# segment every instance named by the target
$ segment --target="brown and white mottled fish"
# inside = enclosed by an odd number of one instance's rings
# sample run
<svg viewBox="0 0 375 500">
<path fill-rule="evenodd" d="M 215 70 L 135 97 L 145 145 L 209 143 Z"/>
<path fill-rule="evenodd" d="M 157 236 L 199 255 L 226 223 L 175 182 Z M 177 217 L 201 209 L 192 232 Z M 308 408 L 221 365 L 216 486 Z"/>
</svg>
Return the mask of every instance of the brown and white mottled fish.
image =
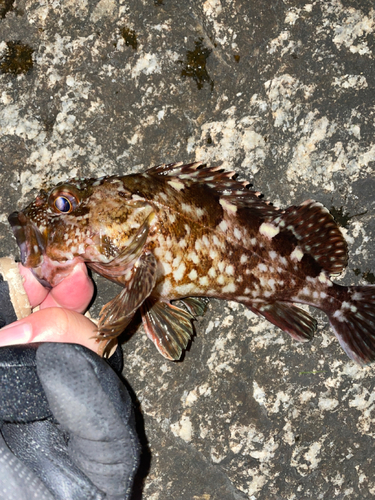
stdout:
<svg viewBox="0 0 375 500">
<path fill-rule="evenodd" d="M 261 200 L 258 193 L 248 190 L 248 183 L 235 180 L 233 172 L 226 172 L 220 167 L 208 167 L 199 163 L 188 164 L 176 163 L 154 167 L 143 173 L 94 179 L 73 179 L 57 186 L 49 192 L 42 191 L 33 203 L 20 212 L 11 214 L 9 220 L 21 251 L 22 264 L 30 268 L 43 284 L 54 286 L 70 273 L 76 262 L 82 261 L 99 274 L 123 286 L 123 290 L 102 308 L 98 334 L 103 343 L 120 334 L 140 307 L 146 332 L 162 355 L 173 360 L 178 360 L 193 334 L 192 318 L 204 312 L 206 297 L 238 301 L 300 341 L 310 341 L 318 324 L 308 313 L 294 304 L 300 303 L 311 305 L 325 312 L 341 345 L 350 358 L 363 365 L 375 360 L 375 286 L 339 286 L 331 281 L 330 275 L 340 273 L 347 263 L 347 246 L 342 234 L 326 208 L 312 199 L 282 211 Z M 180 307 L 170 302 L 175 300 L 182 300 Z"/>
</svg>

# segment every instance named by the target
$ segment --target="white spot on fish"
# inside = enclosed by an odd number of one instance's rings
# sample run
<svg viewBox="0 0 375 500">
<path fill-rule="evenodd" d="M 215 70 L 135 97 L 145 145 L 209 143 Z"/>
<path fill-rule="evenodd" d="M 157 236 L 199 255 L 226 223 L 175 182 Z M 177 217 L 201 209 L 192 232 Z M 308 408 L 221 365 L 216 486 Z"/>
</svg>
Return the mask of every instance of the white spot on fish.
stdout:
<svg viewBox="0 0 375 500">
<path fill-rule="evenodd" d="M 290 255 L 290 258 L 299 262 L 301 261 L 304 255 L 304 254 L 301 249 L 301 248 L 297 246 Z"/>
<path fill-rule="evenodd" d="M 194 264 L 198 264 L 200 263 L 200 259 L 196 252 L 193 251 L 188 254 L 188 259 L 192 261 Z"/>
<path fill-rule="evenodd" d="M 219 202 L 224 209 L 228 212 L 232 213 L 236 213 L 237 209 L 237 207 L 229 202 L 223 198 L 222 197 L 219 201 Z"/>
<path fill-rule="evenodd" d="M 232 265 L 228 265 L 225 270 L 226 274 L 229 275 L 233 276 L 234 274 L 234 266 Z"/>
<path fill-rule="evenodd" d="M 172 267 L 169 263 L 163 262 L 162 263 L 163 267 L 163 271 L 165 275 L 167 275 L 171 273 L 172 271 Z"/>
<path fill-rule="evenodd" d="M 259 228 L 260 235 L 261 234 L 265 236 L 270 239 L 271 239 L 279 233 L 280 229 L 272 224 L 271 223 L 267 223 L 265 222 L 264 224 L 263 222 Z"/>
<path fill-rule="evenodd" d="M 337 319 L 338 321 L 342 322 L 346 321 L 346 319 L 343 314 L 341 310 L 340 308 L 340 310 L 336 310 L 334 314 L 333 313 L 333 317 Z"/>
<path fill-rule="evenodd" d="M 179 294 L 187 296 L 190 294 L 195 294 L 204 293 L 204 290 L 199 289 L 195 284 L 196 283 L 189 283 L 187 284 L 181 285 L 174 287 L 178 294 Z"/>
<path fill-rule="evenodd" d="M 256 238 L 251 238 L 250 241 L 251 245 L 254 246 L 255 246 L 257 242 Z"/>
<path fill-rule="evenodd" d="M 278 255 L 277 252 L 276 252 L 272 250 L 272 251 L 269 252 L 269 255 L 272 260 L 274 260 L 277 256 Z"/>
<path fill-rule="evenodd" d="M 219 261 L 218 264 L 219 271 L 222 272 L 224 271 L 226 265 L 224 261 Z"/>
<path fill-rule="evenodd" d="M 184 212 L 189 214 L 194 213 L 194 210 L 192 206 L 188 204 L 186 204 L 182 202 L 180 205 L 181 208 Z"/>
<path fill-rule="evenodd" d="M 199 277 L 199 281 L 200 285 L 205 286 L 207 286 L 209 283 L 209 281 L 207 277 L 205 276 L 200 278 Z"/>
<path fill-rule="evenodd" d="M 197 276 L 197 272 L 194 268 L 189 274 L 190 275 L 188 275 L 191 280 L 195 280 L 196 279 L 198 275 Z"/>
<path fill-rule="evenodd" d="M 322 270 L 318 277 L 318 279 L 321 283 L 325 283 L 327 282 L 327 278 L 324 272 Z"/>
<path fill-rule="evenodd" d="M 202 209 L 198 207 L 196 209 L 196 213 L 199 218 L 206 214 L 205 210 Z"/>
<path fill-rule="evenodd" d="M 226 232 L 227 228 L 228 230 L 228 225 L 226 221 L 224 220 L 219 224 L 219 228 L 224 232 Z"/>
<path fill-rule="evenodd" d="M 171 251 L 167 250 L 163 255 L 164 259 L 168 262 L 172 262 L 173 259 L 173 255 Z"/>
<path fill-rule="evenodd" d="M 225 279 L 224 275 L 220 275 L 217 279 L 217 282 L 222 285 L 226 282 L 226 277 Z"/>
<path fill-rule="evenodd" d="M 213 260 L 215 260 L 218 256 L 218 252 L 212 249 L 210 249 L 209 254 L 210 258 Z"/>
<path fill-rule="evenodd" d="M 242 254 L 240 259 L 240 263 L 243 264 L 245 264 L 247 262 L 248 258 L 249 257 L 245 254 Z"/>
<path fill-rule="evenodd" d="M 173 276 L 175 280 L 175 281 L 179 281 L 184 277 L 186 268 L 186 266 L 183 261 L 173 273 Z"/>
<path fill-rule="evenodd" d="M 213 267 L 211 267 L 208 272 L 208 275 L 213 278 L 215 278 L 217 273 L 216 274 L 216 269 Z"/>
<path fill-rule="evenodd" d="M 217 246 L 219 246 L 221 244 L 220 241 L 216 235 L 214 235 L 213 238 L 213 243 Z"/>
<path fill-rule="evenodd" d="M 182 259 L 182 255 L 177 255 L 173 260 L 173 261 L 172 265 L 174 269 L 178 268 L 178 266 L 179 266 Z"/>
<path fill-rule="evenodd" d="M 321 283 L 325 284 L 330 287 L 334 285 L 333 284 L 326 275 L 324 271 L 321 271 L 321 272 L 318 277 L 318 279 Z"/>
<path fill-rule="evenodd" d="M 242 235 L 241 231 L 237 230 L 239 229 L 237 228 L 234 229 L 234 234 L 235 238 L 238 238 L 236 239 L 240 240 L 242 239 Z"/>
<path fill-rule="evenodd" d="M 222 289 L 222 293 L 231 293 L 235 292 L 237 287 L 236 286 L 233 282 L 229 283 L 225 286 Z"/>
<path fill-rule="evenodd" d="M 341 307 L 341 309 L 350 309 L 350 305 L 351 305 L 349 302 L 343 301 Z"/>
<path fill-rule="evenodd" d="M 258 269 L 263 272 L 266 272 L 268 269 L 266 265 L 262 263 L 258 264 Z"/>
<path fill-rule="evenodd" d="M 183 183 L 177 180 L 170 180 L 172 181 L 168 181 L 168 184 L 177 191 L 181 191 L 185 187 Z"/>
<path fill-rule="evenodd" d="M 207 248 L 211 246 L 211 242 L 210 241 L 206 235 L 203 235 L 202 237 L 202 241 L 203 243 Z"/>
</svg>

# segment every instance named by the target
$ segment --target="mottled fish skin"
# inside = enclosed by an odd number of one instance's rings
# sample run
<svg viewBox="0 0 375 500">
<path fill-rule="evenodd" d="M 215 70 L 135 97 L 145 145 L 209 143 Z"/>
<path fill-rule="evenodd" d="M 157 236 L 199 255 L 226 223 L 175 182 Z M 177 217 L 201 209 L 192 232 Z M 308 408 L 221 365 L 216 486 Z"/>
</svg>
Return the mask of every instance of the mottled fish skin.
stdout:
<svg viewBox="0 0 375 500">
<path fill-rule="evenodd" d="M 259 194 L 248 189 L 248 183 L 234 180 L 234 172 L 226 172 L 220 167 L 208 167 L 200 163 L 186 164 L 159 165 L 143 173 L 98 179 L 72 180 L 56 187 L 49 193 L 41 192 L 37 199 L 22 212 L 12 214 L 9 219 L 20 247 L 23 264 L 31 268 L 42 282 L 54 286 L 68 274 L 77 261 L 84 261 L 95 271 L 123 286 L 124 290 L 102 309 L 99 327 L 100 339 L 110 339 L 121 333 L 140 307 L 146 332 L 161 353 L 169 359 L 179 359 L 193 334 L 192 319 L 204 310 L 203 296 L 241 302 L 300 341 L 310 341 L 316 328 L 316 321 L 295 303 L 309 304 L 324 311 L 328 316 L 335 333 L 347 354 L 361 365 L 375 360 L 375 287 L 342 287 L 330 281 L 330 275 L 340 273 L 347 264 L 347 250 L 345 240 L 329 212 L 320 203 L 310 200 L 298 206 L 281 210 L 260 199 Z M 169 303 L 182 298 L 182 307 Z"/>
</svg>

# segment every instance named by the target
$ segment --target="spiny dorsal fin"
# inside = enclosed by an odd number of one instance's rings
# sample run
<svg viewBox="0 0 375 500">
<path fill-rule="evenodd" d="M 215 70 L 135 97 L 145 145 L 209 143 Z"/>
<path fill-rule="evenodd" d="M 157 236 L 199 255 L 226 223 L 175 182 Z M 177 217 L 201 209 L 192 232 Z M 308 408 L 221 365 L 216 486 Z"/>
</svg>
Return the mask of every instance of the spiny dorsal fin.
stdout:
<svg viewBox="0 0 375 500">
<path fill-rule="evenodd" d="M 173 177 L 181 181 L 188 180 L 204 183 L 229 203 L 239 208 L 247 208 L 257 212 L 257 215 L 263 218 L 274 217 L 281 211 L 268 202 L 261 199 L 261 193 L 248 188 L 252 185 L 247 181 L 235 179 L 236 173 L 233 171 L 225 171 L 222 166 L 209 167 L 201 162 L 186 164 L 180 163 L 163 164 L 147 170 L 147 174 Z"/>
<path fill-rule="evenodd" d="M 209 167 L 201 162 L 186 164 L 180 163 L 165 164 L 157 166 L 147 170 L 147 174 L 175 177 L 181 179 L 189 179 L 194 180 L 197 182 L 203 182 L 207 184 L 218 192 L 231 191 L 233 195 L 233 191 L 246 192 L 254 194 L 256 193 L 248 190 L 249 182 L 245 181 L 238 181 L 233 178 L 237 174 L 233 171 L 225 171 L 222 166 Z"/>
<path fill-rule="evenodd" d="M 273 222 L 281 228 L 289 230 L 292 232 L 299 242 L 299 246 L 316 260 L 322 268 L 330 274 L 334 274 L 341 273 L 346 266 L 348 258 L 347 251 L 347 245 L 343 235 L 328 210 L 320 203 L 313 200 L 308 200 L 297 207 L 290 207 L 279 217 Z"/>
</svg>

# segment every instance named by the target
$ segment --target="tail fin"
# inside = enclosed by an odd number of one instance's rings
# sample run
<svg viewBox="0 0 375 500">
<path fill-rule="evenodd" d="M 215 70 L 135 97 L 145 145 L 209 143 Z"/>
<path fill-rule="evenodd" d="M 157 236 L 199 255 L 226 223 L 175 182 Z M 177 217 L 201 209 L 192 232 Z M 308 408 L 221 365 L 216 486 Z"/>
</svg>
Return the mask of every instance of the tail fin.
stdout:
<svg viewBox="0 0 375 500">
<path fill-rule="evenodd" d="M 368 364 L 375 361 L 375 286 L 355 286 L 342 289 L 344 298 L 341 304 L 341 308 L 327 313 L 334 332 L 342 347 L 349 357 L 361 365 Z"/>
</svg>

